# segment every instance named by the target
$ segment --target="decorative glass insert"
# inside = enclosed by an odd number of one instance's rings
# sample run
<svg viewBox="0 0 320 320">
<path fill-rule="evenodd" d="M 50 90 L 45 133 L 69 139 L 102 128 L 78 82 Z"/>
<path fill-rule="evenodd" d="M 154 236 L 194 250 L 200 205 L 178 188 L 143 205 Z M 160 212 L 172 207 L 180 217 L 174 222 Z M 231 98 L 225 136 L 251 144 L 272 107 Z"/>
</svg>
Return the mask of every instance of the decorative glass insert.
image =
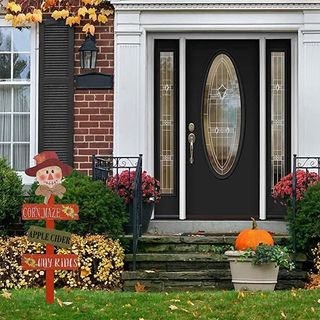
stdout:
<svg viewBox="0 0 320 320">
<path fill-rule="evenodd" d="M 174 132 L 175 128 L 174 123 L 174 104 L 175 98 L 174 89 L 175 85 L 174 80 L 174 52 L 160 52 L 160 177 L 161 189 L 163 194 L 174 194 L 174 164 L 175 156 L 174 151 L 175 147 L 174 142 Z"/>
<path fill-rule="evenodd" d="M 241 101 L 239 83 L 236 71 L 232 61 L 226 54 L 218 54 L 212 62 L 206 81 L 205 88 L 205 92 L 203 100 L 203 125 L 206 148 L 208 157 L 213 168 L 217 174 L 223 176 L 230 172 L 234 165 L 239 147 L 241 128 Z"/>
<path fill-rule="evenodd" d="M 271 188 L 286 174 L 285 167 L 285 156 L 286 158 L 285 149 L 285 103 L 285 52 L 271 52 Z"/>
<path fill-rule="evenodd" d="M 26 28 L 20 30 L 9 27 L 0 27 L 0 157 L 7 159 L 9 164 L 17 171 L 23 171 L 29 166 L 30 152 L 30 79 L 31 34 L 30 29 Z"/>
</svg>

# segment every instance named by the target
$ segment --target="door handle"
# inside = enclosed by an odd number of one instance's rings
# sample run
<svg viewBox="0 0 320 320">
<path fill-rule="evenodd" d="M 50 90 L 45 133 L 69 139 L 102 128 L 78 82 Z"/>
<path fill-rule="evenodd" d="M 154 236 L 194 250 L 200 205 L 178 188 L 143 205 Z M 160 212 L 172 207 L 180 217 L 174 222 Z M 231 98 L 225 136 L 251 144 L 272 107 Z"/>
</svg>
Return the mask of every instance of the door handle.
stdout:
<svg viewBox="0 0 320 320">
<path fill-rule="evenodd" d="M 191 165 L 192 164 L 194 163 L 194 145 L 196 138 L 194 133 L 189 133 L 188 138 L 189 145 L 190 149 L 190 157 L 189 161 Z"/>
</svg>

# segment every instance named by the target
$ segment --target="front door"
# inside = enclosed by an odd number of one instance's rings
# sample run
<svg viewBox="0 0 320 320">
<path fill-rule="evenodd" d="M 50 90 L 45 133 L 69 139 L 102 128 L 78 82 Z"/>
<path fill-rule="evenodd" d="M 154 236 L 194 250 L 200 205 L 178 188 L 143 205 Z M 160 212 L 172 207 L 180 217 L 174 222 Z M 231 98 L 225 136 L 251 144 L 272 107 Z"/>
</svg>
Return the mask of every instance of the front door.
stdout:
<svg viewBox="0 0 320 320">
<path fill-rule="evenodd" d="M 248 219 L 259 216 L 259 40 L 188 40 L 186 46 L 186 162 L 186 177 L 187 219 L 230 220 Z"/>
</svg>

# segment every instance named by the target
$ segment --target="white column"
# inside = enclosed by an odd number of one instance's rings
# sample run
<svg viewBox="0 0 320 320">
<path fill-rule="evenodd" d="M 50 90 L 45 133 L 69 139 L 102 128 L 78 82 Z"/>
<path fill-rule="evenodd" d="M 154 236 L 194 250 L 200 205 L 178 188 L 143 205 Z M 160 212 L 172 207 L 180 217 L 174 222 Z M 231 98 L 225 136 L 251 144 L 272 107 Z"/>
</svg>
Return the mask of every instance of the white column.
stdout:
<svg viewBox="0 0 320 320">
<path fill-rule="evenodd" d="M 141 89 L 141 60 L 140 43 L 141 39 L 140 22 L 140 15 L 138 11 L 134 12 L 121 11 L 116 13 L 115 20 L 115 88 L 114 92 L 115 96 L 114 103 L 114 156 L 136 156 L 144 151 L 142 140 L 142 129 L 144 114 L 144 109 L 140 103 L 141 97 L 140 93 Z"/>
<path fill-rule="evenodd" d="M 298 107 L 298 130 L 299 134 L 298 139 L 298 148 L 300 156 L 320 156 L 320 145 L 319 141 L 320 133 L 320 127 L 319 123 L 320 115 L 320 12 L 305 12 L 304 17 L 305 24 L 301 31 L 300 42 L 299 47 L 301 51 L 300 53 L 299 68 L 300 74 L 299 78 L 300 94 L 299 100 L 300 104 Z"/>
</svg>

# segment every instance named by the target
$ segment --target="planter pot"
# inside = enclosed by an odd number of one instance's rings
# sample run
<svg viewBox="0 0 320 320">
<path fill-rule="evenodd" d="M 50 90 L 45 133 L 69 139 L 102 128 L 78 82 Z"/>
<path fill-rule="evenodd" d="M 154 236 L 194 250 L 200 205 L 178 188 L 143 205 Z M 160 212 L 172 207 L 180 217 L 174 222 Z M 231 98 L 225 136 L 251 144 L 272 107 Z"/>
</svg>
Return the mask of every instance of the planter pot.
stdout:
<svg viewBox="0 0 320 320">
<path fill-rule="evenodd" d="M 143 201 L 142 205 L 141 232 L 142 233 L 146 233 L 148 229 L 150 221 L 154 206 L 154 203 L 144 203 Z M 124 230 L 126 234 L 132 234 L 133 232 L 133 211 L 132 204 L 131 202 L 128 206 L 129 222 L 124 226 Z"/>
<path fill-rule="evenodd" d="M 244 258 L 245 252 L 241 251 L 226 251 L 225 254 L 230 262 L 230 266 L 232 278 L 232 280 L 235 290 L 240 291 L 257 291 L 261 290 L 266 291 L 273 291 L 277 282 L 279 267 L 274 263 L 254 265 L 251 258 Z"/>
</svg>

